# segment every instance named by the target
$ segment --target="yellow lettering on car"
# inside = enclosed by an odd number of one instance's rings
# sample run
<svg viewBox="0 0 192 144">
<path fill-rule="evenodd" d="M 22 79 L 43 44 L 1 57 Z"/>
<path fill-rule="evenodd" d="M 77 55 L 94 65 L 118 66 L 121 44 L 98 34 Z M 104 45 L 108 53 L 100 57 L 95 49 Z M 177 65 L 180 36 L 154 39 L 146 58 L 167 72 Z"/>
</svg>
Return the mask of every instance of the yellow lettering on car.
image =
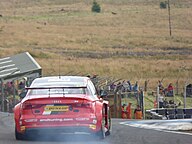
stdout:
<svg viewBox="0 0 192 144">
<path fill-rule="evenodd" d="M 69 109 L 69 107 L 67 106 L 46 106 L 45 109 L 45 111 L 68 111 Z"/>
</svg>

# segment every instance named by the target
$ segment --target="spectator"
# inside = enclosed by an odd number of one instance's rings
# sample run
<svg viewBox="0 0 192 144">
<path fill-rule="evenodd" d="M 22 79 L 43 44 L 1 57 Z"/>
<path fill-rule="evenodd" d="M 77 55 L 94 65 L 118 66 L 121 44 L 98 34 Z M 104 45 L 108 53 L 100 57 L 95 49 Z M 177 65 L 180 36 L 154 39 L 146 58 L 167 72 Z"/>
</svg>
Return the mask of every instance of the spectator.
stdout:
<svg viewBox="0 0 192 144">
<path fill-rule="evenodd" d="M 144 92 L 142 88 L 140 88 L 139 95 L 138 101 L 139 99 L 138 103 L 141 109 L 142 110 L 143 110 L 143 106 L 144 96 Z"/>
<path fill-rule="evenodd" d="M 117 86 L 116 87 L 115 92 L 119 92 L 117 91 L 121 90 L 122 85 L 121 82 L 118 82 Z"/>
<path fill-rule="evenodd" d="M 159 108 L 163 108 L 163 104 L 164 100 L 163 101 L 164 97 L 161 95 L 159 95 Z"/>
<path fill-rule="evenodd" d="M 125 82 L 124 80 L 122 83 L 121 90 L 121 92 L 125 92 L 125 86 L 124 88 Z"/>
<path fill-rule="evenodd" d="M 137 100 L 138 103 L 139 101 L 139 95 L 138 97 L 139 87 L 138 82 L 136 80 L 134 87 L 133 86 L 134 95 Z"/>
<path fill-rule="evenodd" d="M 164 85 L 163 87 L 162 81 L 159 80 L 158 82 L 159 90 L 163 90 L 164 89 Z"/>
<path fill-rule="evenodd" d="M 121 108 L 122 113 L 121 114 L 122 119 L 126 119 L 127 117 L 126 113 L 127 115 L 126 108 L 126 104 L 123 104 Z"/>
<path fill-rule="evenodd" d="M 124 80 L 122 84 L 123 86 L 123 92 L 127 92 L 128 91 L 128 87 L 129 87 L 128 83 Z"/>
<path fill-rule="evenodd" d="M 173 92 L 174 89 L 172 83 L 170 83 L 167 88 L 167 91 L 166 96 L 173 96 L 174 95 Z"/>
<path fill-rule="evenodd" d="M 133 90 L 131 82 L 128 80 L 127 82 L 129 87 L 128 90 L 130 92 Z"/>
<path fill-rule="evenodd" d="M 139 105 L 137 105 L 136 109 L 134 111 L 134 115 L 135 119 L 142 119 L 142 113 L 141 109 Z"/>
<path fill-rule="evenodd" d="M 127 118 L 130 119 L 132 118 L 132 114 L 131 107 L 132 103 L 129 103 L 126 109 L 127 114 Z"/>
<path fill-rule="evenodd" d="M 20 80 L 18 88 L 21 90 L 24 88 L 25 88 L 25 82 L 21 81 Z"/>
<path fill-rule="evenodd" d="M 110 86 L 110 90 L 113 90 L 114 92 L 116 85 L 114 83 L 114 81 Z"/>
<path fill-rule="evenodd" d="M 91 79 L 95 86 L 96 85 L 98 84 L 98 75 L 94 74 L 91 78 Z"/>
<path fill-rule="evenodd" d="M 158 82 L 159 92 L 161 95 L 164 95 L 165 91 L 164 93 L 164 87 L 162 83 L 163 82 L 159 80 Z"/>
<path fill-rule="evenodd" d="M 169 104 L 166 98 L 165 98 L 163 102 L 163 108 L 168 108 L 169 107 L 168 104 Z"/>
<path fill-rule="evenodd" d="M 167 90 L 169 91 L 173 91 L 173 87 L 171 82 L 168 86 Z"/>
<path fill-rule="evenodd" d="M 136 81 L 134 86 L 133 89 L 134 92 L 138 92 L 139 88 L 138 82 Z"/>
</svg>

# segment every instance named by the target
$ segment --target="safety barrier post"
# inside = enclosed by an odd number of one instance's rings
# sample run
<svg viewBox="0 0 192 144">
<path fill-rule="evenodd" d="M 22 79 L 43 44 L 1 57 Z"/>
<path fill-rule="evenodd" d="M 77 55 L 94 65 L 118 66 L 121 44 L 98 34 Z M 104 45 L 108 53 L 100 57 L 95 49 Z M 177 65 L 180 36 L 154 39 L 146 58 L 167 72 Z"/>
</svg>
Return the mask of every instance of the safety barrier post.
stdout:
<svg viewBox="0 0 192 144">
<path fill-rule="evenodd" d="M 12 83 L 13 81 L 13 106 L 15 106 L 16 102 L 16 92 L 15 85 L 15 81 L 13 79 Z"/>
<path fill-rule="evenodd" d="M 185 82 L 184 89 L 184 110 L 186 107 L 186 88 L 187 84 Z"/>
<path fill-rule="evenodd" d="M 157 86 L 157 95 L 156 99 L 157 105 L 157 109 L 159 109 L 159 86 Z"/>
<path fill-rule="evenodd" d="M 176 95 L 180 94 L 179 93 L 179 83 L 177 79 L 176 84 Z"/>
<path fill-rule="evenodd" d="M 4 90 L 3 83 L 3 79 L 2 78 L 0 79 L 1 83 L 1 109 L 3 113 L 4 111 Z"/>
<path fill-rule="evenodd" d="M 142 109 L 143 119 L 145 119 L 145 102 L 144 95 L 145 97 L 144 92 L 143 90 L 142 92 L 142 97 L 143 95 L 142 100 L 143 104 L 142 105 Z"/>
</svg>

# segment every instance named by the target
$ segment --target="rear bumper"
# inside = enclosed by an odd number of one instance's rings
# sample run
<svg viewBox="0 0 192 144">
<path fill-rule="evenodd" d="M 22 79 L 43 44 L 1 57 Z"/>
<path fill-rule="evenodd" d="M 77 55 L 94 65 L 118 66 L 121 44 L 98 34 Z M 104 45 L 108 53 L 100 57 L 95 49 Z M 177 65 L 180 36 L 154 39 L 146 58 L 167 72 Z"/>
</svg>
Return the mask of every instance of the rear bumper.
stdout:
<svg viewBox="0 0 192 144">
<path fill-rule="evenodd" d="M 25 133 L 42 134 L 73 134 L 77 133 L 82 134 L 80 133 L 84 134 L 88 134 L 99 132 L 101 127 L 95 124 L 80 124 L 76 125 L 72 124 L 74 125 L 40 125 L 42 126 L 36 125 L 23 125 L 18 127 L 18 130 L 19 132 L 24 134 Z"/>
<path fill-rule="evenodd" d="M 81 127 L 76 127 L 72 126 L 74 127 L 51 127 L 47 128 L 49 127 L 45 128 L 26 128 L 25 133 L 28 134 L 36 134 L 34 135 L 38 134 L 36 135 L 40 134 L 38 135 L 43 134 L 53 134 L 51 135 L 56 134 L 54 135 L 59 134 L 91 134 L 97 132 L 93 130 L 88 127 L 80 126 Z"/>
<path fill-rule="evenodd" d="M 101 128 L 101 121 L 96 119 L 96 116 L 93 115 L 92 117 L 85 117 L 85 116 L 69 118 L 57 117 L 34 117 L 30 117 L 22 116 L 20 120 L 16 126 L 17 126 L 17 131 L 21 133 L 28 133 L 32 132 L 37 133 L 73 133 L 80 132 L 93 133 L 98 132 Z"/>
</svg>

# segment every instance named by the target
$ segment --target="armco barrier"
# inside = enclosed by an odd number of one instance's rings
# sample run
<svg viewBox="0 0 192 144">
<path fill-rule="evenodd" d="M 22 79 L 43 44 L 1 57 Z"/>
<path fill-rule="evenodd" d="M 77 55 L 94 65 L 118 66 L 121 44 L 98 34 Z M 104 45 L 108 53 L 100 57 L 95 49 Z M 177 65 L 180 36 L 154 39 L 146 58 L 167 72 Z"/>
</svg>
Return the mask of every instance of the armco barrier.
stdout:
<svg viewBox="0 0 192 144">
<path fill-rule="evenodd" d="M 179 109 L 175 108 L 177 109 L 166 109 L 162 108 L 164 109 L 156 109 L 146 110 L 146 119 L 188 119 L 192 118 L 192 108 L 183 109 L 177 108 Z"/>
</svg>

